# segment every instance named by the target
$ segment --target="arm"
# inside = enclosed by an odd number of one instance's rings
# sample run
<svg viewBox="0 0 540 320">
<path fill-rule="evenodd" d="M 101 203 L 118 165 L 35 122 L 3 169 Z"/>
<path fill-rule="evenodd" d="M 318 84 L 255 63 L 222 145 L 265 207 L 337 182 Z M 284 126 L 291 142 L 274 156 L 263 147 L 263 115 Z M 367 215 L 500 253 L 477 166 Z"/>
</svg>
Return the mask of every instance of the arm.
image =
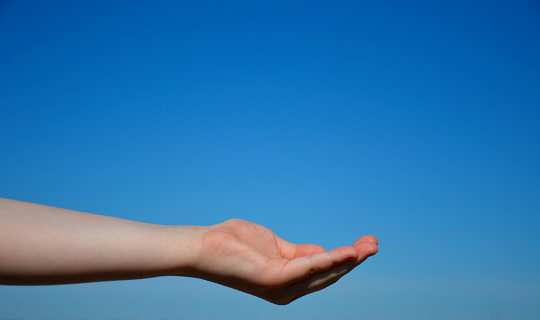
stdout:
<svg viewBox="0 0 540 320">
<path fill-rule="evenodd" d="M 219 283 L 257 296 L 277 304 L 287 304 L 302 296 L 329 286 L 377 251 L 377 239 L 372 236 L 363 236 L 352 245 L 326 251 L 318 245 L 308 244 L 297 245 L 284 241 L 267 228 L 244 220 L 234 219 L 209 227 L 189 226 L 162 226 L 5 199 L 0 199 L 0 284 L 30 285 L 35 284 L 56 284 L 144 278 L 170 275 L 195 277 Z"/>
</svg>

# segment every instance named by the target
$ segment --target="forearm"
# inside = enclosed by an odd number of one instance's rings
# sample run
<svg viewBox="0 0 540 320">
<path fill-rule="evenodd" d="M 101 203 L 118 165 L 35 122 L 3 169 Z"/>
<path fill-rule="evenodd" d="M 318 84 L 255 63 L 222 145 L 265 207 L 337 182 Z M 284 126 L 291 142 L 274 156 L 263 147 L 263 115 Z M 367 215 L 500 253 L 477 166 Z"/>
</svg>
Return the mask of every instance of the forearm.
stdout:
<svg viewBox="0 0 540 320">
<path fill-rule="evenodd" d="M 154 225 L 127 220 L 28 203 L 0 198 L 0 284 L 54 284 L 142 278 L 176 274 L 180 275 L 189 269 L 192 251 L 189 240 L 193 230 L 189 227 L 178 227 Z"/>
</svg>

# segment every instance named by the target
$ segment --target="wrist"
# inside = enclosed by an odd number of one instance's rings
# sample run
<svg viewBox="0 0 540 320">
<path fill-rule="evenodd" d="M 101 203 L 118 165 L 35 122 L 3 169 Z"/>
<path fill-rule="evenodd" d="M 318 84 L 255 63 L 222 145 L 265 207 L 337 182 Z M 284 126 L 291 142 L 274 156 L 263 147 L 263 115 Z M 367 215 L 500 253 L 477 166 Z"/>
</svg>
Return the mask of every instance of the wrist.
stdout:
<svg viewBox="0 0 540 320">
<path fill-rule="evenodd" d="M 163 270 L 161 275 L 168 276 L 196 276 L 198 263 L 198 260 L 201 254 L 200 238 L 208 229 L 208 227 L 200 226 L 163 226 L 160 231 L 162 242 L 159 246 L 164 250 Z"/>
</svg>

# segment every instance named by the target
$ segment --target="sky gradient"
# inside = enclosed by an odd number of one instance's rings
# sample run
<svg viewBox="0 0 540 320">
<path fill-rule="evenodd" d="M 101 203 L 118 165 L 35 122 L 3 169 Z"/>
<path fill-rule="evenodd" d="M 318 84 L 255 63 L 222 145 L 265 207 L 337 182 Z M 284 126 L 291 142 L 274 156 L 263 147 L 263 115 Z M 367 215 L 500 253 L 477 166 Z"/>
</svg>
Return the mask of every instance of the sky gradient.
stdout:
<svg viewBox="0 0 540 320">
<path fill-rule="evenodd" d="M 285 240 L 298 243 L 313 242 L 330 249 L 350 243 L 366 233 L 379 237 L 379 253 L 333 286 L 282 308 L 221 286 L 194 279 L 177 278 L 45 287 L 0 287 L 0 319 L 283 319 L 306 320 L 339 319 L 540 319 L 540 43 L 540 5 L 535 1 L 333 1 L 227 1 L 160 1 L 0 1 L 0 197 L 160 224 L 210 225 L 231 218 L 242 218 L 268 226 Z"/>
</svg>

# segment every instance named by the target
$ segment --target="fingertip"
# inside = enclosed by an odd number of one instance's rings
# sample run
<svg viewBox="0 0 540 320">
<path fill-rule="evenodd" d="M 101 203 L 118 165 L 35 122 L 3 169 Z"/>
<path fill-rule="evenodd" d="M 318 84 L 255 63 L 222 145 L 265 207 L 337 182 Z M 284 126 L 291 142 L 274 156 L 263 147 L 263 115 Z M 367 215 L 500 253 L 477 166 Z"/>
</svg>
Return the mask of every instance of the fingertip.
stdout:
<svg viewBox="0 0 540 320">
<path fill-rule="evenodd" d="M 378 245 L 378 240 L 375 236 L 371 235 L 367 235 L 360 237 L 358 240 L 357 239 L 353 245 L 354 246 L 358 245 L 359 243 L 366 242 L 370 242 L 376 245 Z"/>
<path fill-rule="evenodd" d="M 378 245 L 376 243 L 372 243 L 372 244 L 369 249 L 370 255 L 375 255 L 378 251 Z"/>
<path fill-rule="evenodd" d="M 373 241 L 364 240 L 366 241 L 358 241 L 352 246 L 355 247 L 359 252 L 361 257 L 367 258 L 368 257 L 374 255 L 378 252 L 378 245 L 376 241 L 372 242 Z M 375 236 L 373 238 L 376 240 Z"/>
<path fill-rule="evenodd" d="M 378 240 L 375 236 L 371 235 L 365 235 L 367 236 L 363 236 L 361 239 L 365 240 L 363 241 L 368 241 L 373 243 L 377 245 L 378 245 Z"/>
</svg>

